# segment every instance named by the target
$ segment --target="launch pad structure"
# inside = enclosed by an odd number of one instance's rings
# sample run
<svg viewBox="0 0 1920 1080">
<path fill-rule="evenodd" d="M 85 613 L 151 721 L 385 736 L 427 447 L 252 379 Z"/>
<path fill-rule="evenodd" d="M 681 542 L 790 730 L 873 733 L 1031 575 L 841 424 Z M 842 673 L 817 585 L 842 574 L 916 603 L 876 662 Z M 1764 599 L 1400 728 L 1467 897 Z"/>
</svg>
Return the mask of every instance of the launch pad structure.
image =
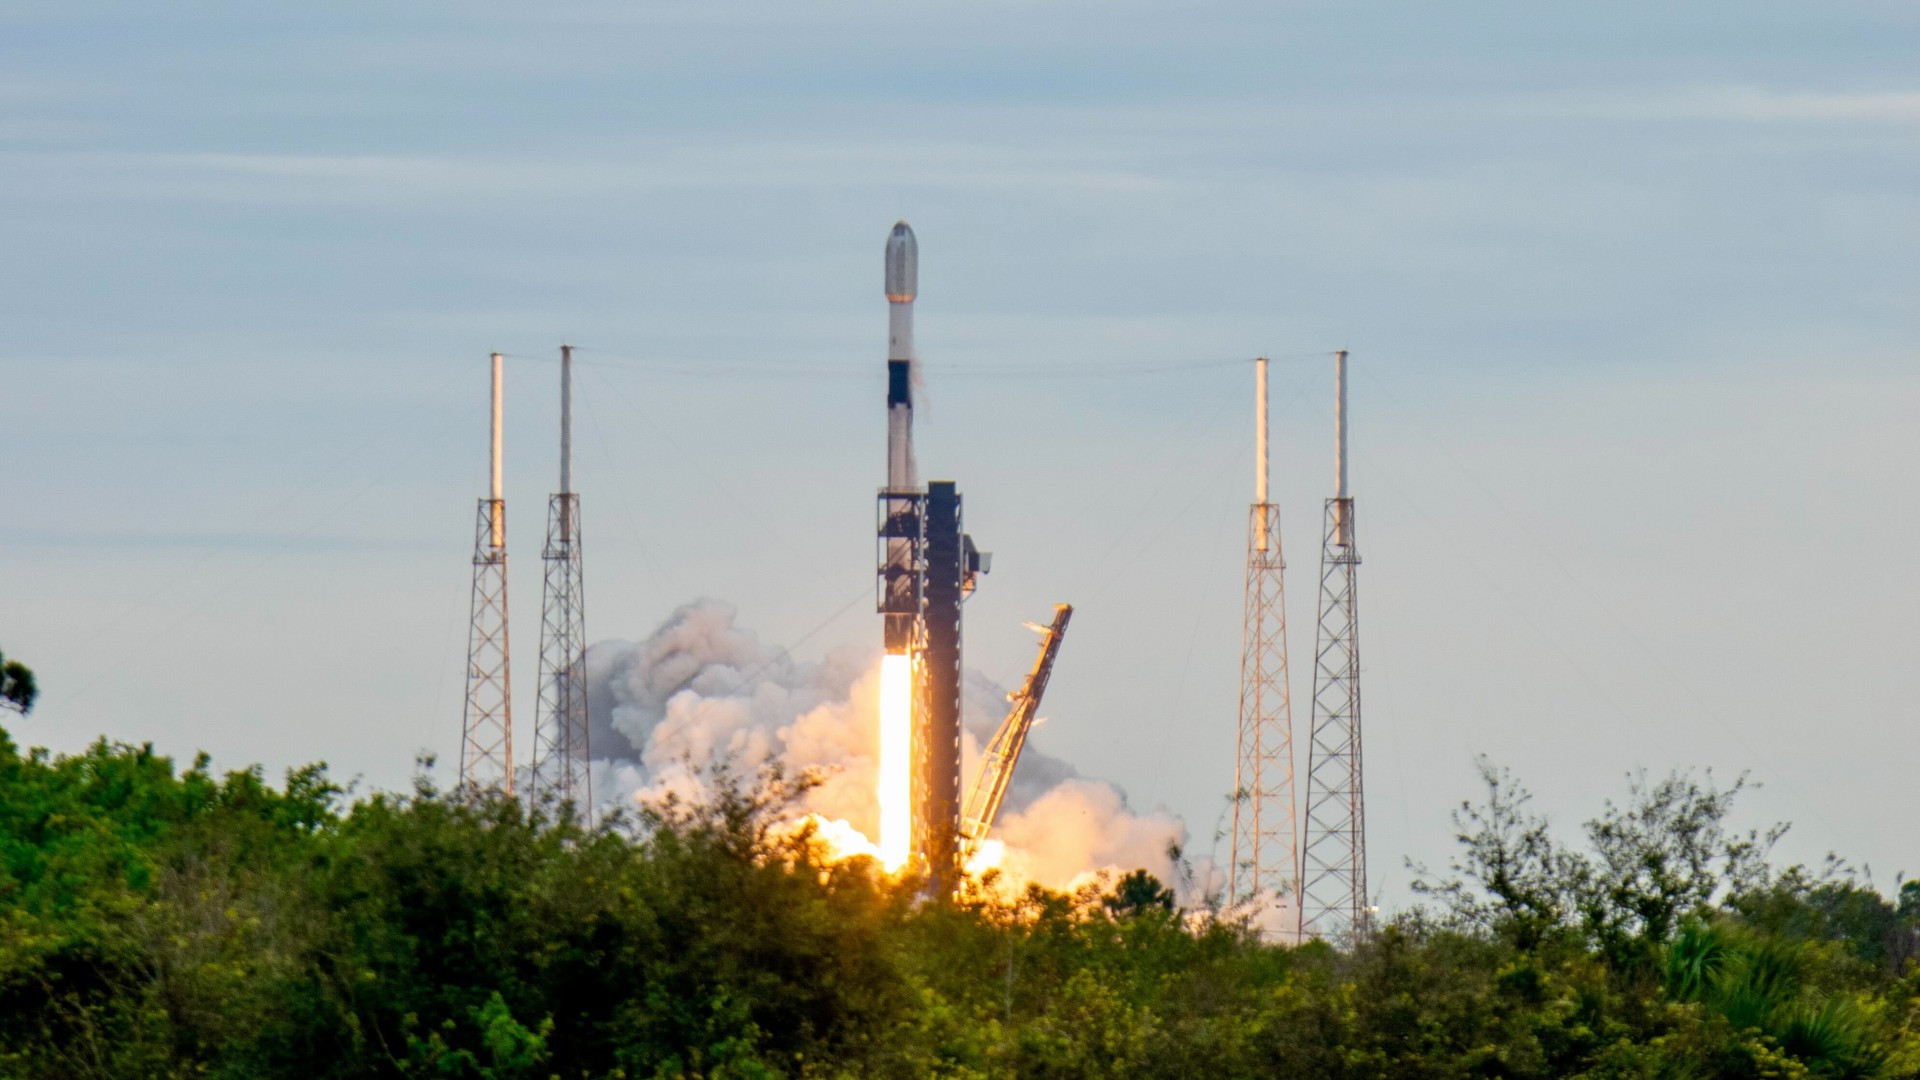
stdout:
<svg viewBox="0 0 1920 1080">
<path fill-rule="evenodd" d="M 937 895 L 949 895 L 957 886 L 962 860 L 961 746 L 962 731 L 962 605 L 983 569 L 981 556 L 962 527 L 962 499 L 953 481 L 930 481 L 925 498 L 925 575 L 921 663 L 916 665 L 923 678 L 920 709 L 915 727 L 915 797 L 916 849 L 925 860 L 930 885 Z"/>
<path fill-rule="evenodd" d="M 890 312 L 887 372 L 887 478 L 877 497 L 877 608 L 884 622 L 881 676 L 880 855 L 887 868 L 924 874 L 931 897 L 954 896 L 968 858 L 980 849 L 1005 798 L 1073 608 L 1059 604 L 1051 626 L 1029 625 L 1044 635 L 1034 668 L 984 754 L 979 776 L 962 801 L 963 606 L 991 562 L 964 530 L 962 497 L 954 481 L 920 482 L 913 448 L 913 306 L 917 293 L 918 244 L 909 225 L 899 221 L 886 242 L 885 283 Z M 1304 809 L 1297 811 L 1280 514 L 1269 495 L 1268 360 L 1256 360 L 1256 475 L 1249 520 L 1228 900 L 1263 913 L 1289 914 L 1287 937 L 1351 938 L 1369 931 L 1361 727 L 1355 502 L 1348 488 L 1346 351 L 1336 355 L 1335 488 L 1325 507 Z M 569 804 L 590 822 L 592 813 L 580 500 L 572 485 L 572 346 L 561 346 L 560 484 L 549 501 L 533 758 L 525 783 L 533 801 Z M 502 353 L 491 354 L 490 486 L 476 511 L 466 685 L 458 785 L 465 794 L 515 794 L 505 512 L 502 490 Z"/>
<path fill-rule="evenodd" d="M 1062 607 L 1040 659 L 989 753 L 969 804 L 962 803 L 961 763 L 963 699 L 962 606 L 991 562 L 963 529 L 963 498 L 953 481 L 918 482 L 912 437 L 913 304 L 917 294 L 918 246 L 910 226 L 901 221 L 894 226 L 886 245 L 885 290 L 889 305 L 887 484 L 878 492 L 878 610 L 884 620 L 883 644 L 890 657 L 909 657 L 911 671 L 910 836 L 908 860 L 926 874 L 930 895 L 943 898 L 956 892 L 965 859 L 991 827 L 1047 681 L 1070 608 Z M 883 728 L 889 703 L 882 700 Z M 882 762 L 888 754 L 883 730 Z"/>
<path fill-rule="evenodd" d="M 1009 696 L 1012 707 L 984 751 L 978 778 L 969 795 L 962 819 L 963 861 L 977 851 L 990 830 L 1003 803 L 1027 737 L 1036 720 L 1037 712 L 1073 610 L 1071 604 L 1058 604 L 1050 625 L 1027 623 L 1027 627 L 1042 635 L 1036 662 L 1020 689 Z"/>
</svg>

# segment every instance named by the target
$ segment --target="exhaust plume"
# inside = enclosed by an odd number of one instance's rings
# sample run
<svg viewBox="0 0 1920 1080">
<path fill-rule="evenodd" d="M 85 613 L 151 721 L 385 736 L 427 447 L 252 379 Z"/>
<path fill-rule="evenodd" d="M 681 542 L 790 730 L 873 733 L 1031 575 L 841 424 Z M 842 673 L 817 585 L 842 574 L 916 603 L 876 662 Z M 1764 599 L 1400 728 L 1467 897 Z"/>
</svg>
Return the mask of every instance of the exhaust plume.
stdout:
<svg viewBox="0 0 1920 1080">
<path fill-rule="evenodd" d="M 737 625 L 732 606 L 704 599 L 681 607 L 643 641 L 602 641 L 587 656 L 590 744 L 604 758 L 596 764 L 595 787 L 631 799 L 654 799 L 670 793 L 694 799 L 704 794 L 704 770 L 723 763 L 744 772 L 773 761 L 794 772 L 813 767 L 825 774 L 822 784 L 805 794 L 798 812 L 819 815 L 840 850 L 875 850 L 889 863 L 896 835 L 882 827 L 879 781 L 883 748 L 879 712 L 883 661 L 879 649 L 841 646 L 817 662 L 799 662 Z M 1112 784 L 1081 777 L 1070 764 L 1029 745 L 1023 754 L 993 835 L 1006 846 L 1001 873 L 1015 885 L 1028 881 L 1057 889 L 1072 889 L 1100 872 L 1144 868 L 1170 884 L 1177 880 L 1170 850 L 1188 839 L 1183 823 L 1166 812 L 1136 813 Z M 982 748 L 1002 718 L 1006 689 L 969 670 L 963 722 L 963 779 L 970 787 L 977 772 Z"/>
</svg>

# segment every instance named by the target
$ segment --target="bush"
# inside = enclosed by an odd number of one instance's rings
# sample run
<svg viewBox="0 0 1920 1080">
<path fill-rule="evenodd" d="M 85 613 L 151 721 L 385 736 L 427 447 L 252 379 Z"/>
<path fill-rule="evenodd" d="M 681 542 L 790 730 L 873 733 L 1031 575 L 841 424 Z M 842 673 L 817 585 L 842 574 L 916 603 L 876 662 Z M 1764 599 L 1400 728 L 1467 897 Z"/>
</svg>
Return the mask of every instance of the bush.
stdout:
<svg viewBox="0 0 1920 1080">
<path fill-rule="evenodd" d="M 1920 981 L 1908 961 L 1920 896 L 1888 901 L 1851 878 L 1764 869 L 1764 837 L 1722 828 L 1733 793 L 1683 781 L 1640 786 L 1587 831 L 1593 854 L 1568 850 L 1525 808 L 1525 790 L 1489 769 L 1489 802 L 1464 808 L 1456 877 L 1426 888 L 1443 906 L 1395 919 L 1347 949 L 1267 943 L 1243 920 L 1178 907 L 1166 885 L 1136 870 L 1068 895 L 1035 888 L 1009 900 L 976 888 L 951 903 L 926 901 L 918 881 L 886 878 L 866 859 L 829 863 L 809 834 L 786 827 L 806 778 L 716 776 L 709 802 L 669 803 L 588 827 L 507 800 L 450 796 L 430 786 L 351 800 L 315 766 L 269 786 L 256 770 L 213 776 L 204 757 L 182 772 L 150 749 L 103 742 L 72 758 L 20 752 L 0 733 L 0 1075 L 11 1077 L 1240 1077 L 1906 1076 L 1920 1074 Z"/>
</svg>

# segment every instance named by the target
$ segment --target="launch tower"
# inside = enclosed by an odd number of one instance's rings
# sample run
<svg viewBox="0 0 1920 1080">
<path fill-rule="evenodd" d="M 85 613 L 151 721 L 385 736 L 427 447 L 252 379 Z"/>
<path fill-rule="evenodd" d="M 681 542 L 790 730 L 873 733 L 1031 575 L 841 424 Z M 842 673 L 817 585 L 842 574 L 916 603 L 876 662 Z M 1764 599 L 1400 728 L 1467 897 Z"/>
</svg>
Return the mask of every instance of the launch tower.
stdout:
<svg viewBox="0 0 1920 1080">
<path fill-rule="evenodd" d="M 953 481 L 932 481 L 928 486 L 924 503 L 926 531 L 921 641 L 925 644 L 918 665 L 925 683 L 919 698 L 924 704 L 915 723 L 915 797 L 916 849 L 925 860 L 931 888 L 936 896 L 951 895 L 957 887 L 962 855 L 961 748 L 962 726 L 962 605 L 985 567 L 983 556 L 962 528 L 962 499 Z"/>
</svg>

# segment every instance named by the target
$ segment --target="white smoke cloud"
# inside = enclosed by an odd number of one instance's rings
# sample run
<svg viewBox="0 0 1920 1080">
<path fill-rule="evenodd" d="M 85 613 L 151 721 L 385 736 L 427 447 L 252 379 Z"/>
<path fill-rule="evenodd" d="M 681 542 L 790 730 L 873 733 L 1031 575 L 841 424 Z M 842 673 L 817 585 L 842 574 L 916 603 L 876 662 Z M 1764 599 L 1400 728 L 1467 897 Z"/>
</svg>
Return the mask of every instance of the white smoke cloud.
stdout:
<svg viewBox="0 0 1920 1080">
<path fill-rule="evenodd" d="M 1185 827 L 1176 819 L 1161 812 L 1142 817 L 1129 811 L 1119 790 L 1103 782 L 1074 778 L 1058 784 L 1015 813 L 1002 812 L 996 832 L 1008 847 L 1004 870 L 1017 879 L 1032 880 L 1058 888 L 1073 888 L 1102 869 L 1125 871 L 1143 867 L 1166 883 L 1178 882 L 1170 846 L 1185 843 Z"/>
<path fill-rule="evenodd" d="M 802 810 L 845 821 L 871 838 L 879 832 L 875 785 L 878 744 L 878 649 L 838 647 L 817 663 L 801 663 L 737 625 L 733 607 L 707 599 L 683 606 L 642 642 L 607 641 L 592 646 L 586 660 L 596 790 L 628 799 L 651 799 L 670 793 L 697 797 L 707 768 L 725 763 L 742 773 L 775 761 L 792 773 L 811 768 L 824 773 L 822 784 L 804 796 Z M 1187 841 L 1185 826 L 1169 813 L 1134 813 L 1117 787 L 1079 776 L 1071 765 L 1028 744 L 1016 771 L 994 833 L 1008 846 L 1004 872 L 1015 881 L 1029 880 L 1054 888 L 1072 888 L 1098 872 L 1145 868 L 1166 882 L 1177 880 L 1170 849 Z M 966 672 L 962 782 L 969 787 L 978 770 L 981 750 L 1005 715 L 1006 691 L 975 672 Z"/>
</svg>

